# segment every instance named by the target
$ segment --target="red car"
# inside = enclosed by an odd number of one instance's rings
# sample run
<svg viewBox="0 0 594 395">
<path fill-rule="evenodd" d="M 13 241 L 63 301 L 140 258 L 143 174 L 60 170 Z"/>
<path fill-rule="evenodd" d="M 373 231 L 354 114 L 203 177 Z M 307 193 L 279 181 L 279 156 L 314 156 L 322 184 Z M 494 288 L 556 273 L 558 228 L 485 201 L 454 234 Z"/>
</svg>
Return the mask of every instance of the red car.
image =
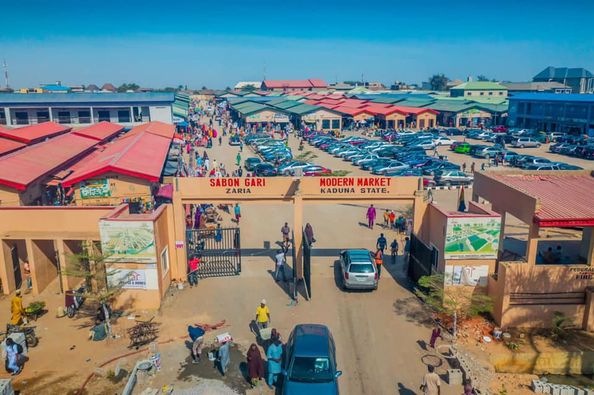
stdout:
<svg viewBox="0 0 594 395">
<path fill-rule="evenodd" d="M 316 165 L 311 165 L 313 166 L 304 167 L 302 170 L 303 176 L 318 176 L 331 174 L 332 172 L 331 170 L 322 166 Z"/>
<path fill-rule="evenodd" d="M 449 148 L 452 151 L 454 151 L 457 146 L 463 143 L 460 141 L 456 141 L 450 145 Z"/>
<path fill-rule="evenodd" d="M 506 126 L 501 125 L 497 125 L 490 129 L 495 133 L 507 133 L 508 129 Z"/>
</svg>

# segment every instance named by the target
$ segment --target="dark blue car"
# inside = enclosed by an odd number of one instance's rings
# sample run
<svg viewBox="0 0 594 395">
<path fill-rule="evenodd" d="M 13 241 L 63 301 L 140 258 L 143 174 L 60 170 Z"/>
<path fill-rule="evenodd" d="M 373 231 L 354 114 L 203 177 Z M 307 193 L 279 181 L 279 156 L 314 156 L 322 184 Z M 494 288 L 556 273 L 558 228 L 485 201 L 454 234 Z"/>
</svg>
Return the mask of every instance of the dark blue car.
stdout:
<svg viewBox="0 0 594 395">
<path fill-rule="evenodd" d="M 301 324 L 296 325 L 290 336 L 286 346 L 287 355 L 283 372 L 284 376 L 283 395 L 339 395 L 339 390 L 337 379 L 343 373 L 337 369 L 334 339 L 326 326 L 318 324 Z"/>
</svg>

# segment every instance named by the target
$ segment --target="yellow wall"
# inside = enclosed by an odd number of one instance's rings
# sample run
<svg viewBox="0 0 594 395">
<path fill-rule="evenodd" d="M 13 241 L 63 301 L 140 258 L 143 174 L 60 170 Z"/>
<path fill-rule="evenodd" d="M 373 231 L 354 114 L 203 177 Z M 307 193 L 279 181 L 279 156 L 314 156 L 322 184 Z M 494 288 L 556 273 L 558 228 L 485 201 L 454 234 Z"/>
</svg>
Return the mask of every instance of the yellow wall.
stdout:
<svg viewBox="0 0 594 395">
<path fill-rule="evenodd" d="M 424 129 L 432 127 L 434 127 L 437 125 L 436 114 L 434 114 L 430 112 L 426 112 L 426 113 L 419 114 L 414 117 L 413 118 L 415 122 L 415 128 L 413 129 Z M 421 125 L 421 122 L 424 122 L 424 125 Z"/>
<path fill-rule="evenodd" d="M 24 191 L 20 191 L 0 184 L 0 206 L 21 206 L 33 204 L 36 200 L 41 199 L 44 189 L 41 181 L 36 181 L 28 186 L 28 188 Z"/>
<path fill-rule="evenodd" d="M 507 97 L 508 95 L 508 91 L 506 90 L 482 90 L 484 91 L 472 90 L 473 91 L 467 90 L 469 91 L 464 91 L 464 96 L 467 97 Z"/>
<path fill-rule="evenodd" d="M 75 204 L 78 206 L 117 205 L 121 204 L 125 199 L 141 198 L 150 201 L 152 200 L 151 188 L 153 184 L 148 181 L 135 177 L 112 173 L 107 173 L 95 179 L 103 179 L 107 178 L 109 181 L 111 196 L 102 198 L 84 199 L 80 197 L 80 182 L 74 186 L 74 194 Z"/>
</svg>

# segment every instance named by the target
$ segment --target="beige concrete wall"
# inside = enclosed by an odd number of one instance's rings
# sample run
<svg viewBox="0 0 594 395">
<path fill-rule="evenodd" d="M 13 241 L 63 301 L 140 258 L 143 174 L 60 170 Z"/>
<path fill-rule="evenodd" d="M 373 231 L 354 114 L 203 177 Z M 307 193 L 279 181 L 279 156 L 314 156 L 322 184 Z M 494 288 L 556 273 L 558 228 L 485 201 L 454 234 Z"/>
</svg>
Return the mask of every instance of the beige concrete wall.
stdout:
<svg viewBox="0 0 594 395">
<path fill-rule="evenodd" d="M 150 201 L 152 198 L 151 189 L 156 187 L 148 181 L 136 177 L 132 177 L 125 175 L 117 174 L 109 172 L 96 179 L 108 179 L 111 193 L 110 197 L 87 199 L 81 199 L 80 190 L 81 183 L 74 185 L 74 201 L 77 206 L 100 206 L 109 205 L 113 206 L 121 204 L 126 199 L 132 199 L 141 198 Z"/>
<path fill-rule="evenodd" d="M 415 128 L 413 128 L 419 130 L 421 129 L 425 129 L 431 127 L 435 127 L 437 124 L 437 115 L 430 112 L 426 112 L 426 113 L 419 114 L 414 117 L 415 123 Z M 421 125 L 421 124 L 423 120 L 424 124 L 425 125 Z"/>
<path fill-rule="evenodd" d="M 245 122 L 253 123 L 258 122 L 271 123 L 278 122 L 276 123 L 283 122 L 289 122 L 289 118 L 288 115 L 282 112 L 278 111 L 264 110 L 257 113 L 244 117 Z"/>
<path fill-rule="evenodd" d="M 154 224 L 155 234 L 155 243 L 157 254 L 157 265 L 159 280 L 159 288 L 161 292 L 161 297 L 164 296 L 171 282 L 172 264 L 175 245 L 173 241 L 174 228 L 169 226 L 169 211 L 173 210 L 168 204 L 156 220 Z M 163 264 L 162 255 L 165 251 L 168 257 L 169 266 L 166 270 Z"/>
<path fill-rule="evenodd" d="M 44 189 L 43 184 L 40 180 L 29 185 L 26 190 L 22 191 L 2 185 L 0 185 L 0 206 L 18 206 L 31 205 L 40 200 L 42 197 Z"/>
<path fill-rule="evenodd" d="M 33 294 L 37 295 L 43 291 L 53 280 L 57 278 L 58 271 L 57 268 L 57 260 L 54 240 L 27 240 L 28 248 L 32 253 L 30 256 L 30 262 L 33 290 Z"/>
</svg>

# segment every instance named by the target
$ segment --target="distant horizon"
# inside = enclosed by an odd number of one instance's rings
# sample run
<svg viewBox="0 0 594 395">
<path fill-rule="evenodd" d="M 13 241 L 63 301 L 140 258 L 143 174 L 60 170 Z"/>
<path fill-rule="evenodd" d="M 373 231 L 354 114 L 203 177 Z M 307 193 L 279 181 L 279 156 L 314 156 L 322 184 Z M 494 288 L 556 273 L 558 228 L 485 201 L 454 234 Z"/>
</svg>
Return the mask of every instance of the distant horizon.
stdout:
<svg viewBox="0 0 594 395">
<path fill-rule="evenodd" d="M 0 62 L 7 60 L 11 88 L 35 87 L 60 80 L 64 85 L 136 83 L 143 87 L 187 86 L 192 89 L 233 87 L 238 81 L 260 81 L 264 79 L 292 79 L 319 78 L 328 82 L 358 80 L 377 81 L 389 86 L 396 81 L 419 85 L 433 74 L 443 73 L 452 80 L 482 75 L 499 81 L 526 82 L 547 66 L 594 68 L 594 25 L 590 22 L 594 11 L 594 1 L 568 0 L 561 6 L 551 0 L 542 0 L 536 5 L 508 0 L 500 0 L 496 5 L 483 1 L 460 0 L 453 3 L 431 0 L 416 4 L 385 0 L 369 0 L 362 11 L 361 3 L 353 0 L 300 1 L 287 3 L 264 0 L 249 3 L 232 0 L 218 4 L 182 0 L 172 5 L 154 0 L 117 2 L 113 0 L 105 0 L 100 7 L 72 0 L 27 0 L 27 4 L 10 2 L 2 7 L 5 17 L 0 35 Z"/>
</svg>

